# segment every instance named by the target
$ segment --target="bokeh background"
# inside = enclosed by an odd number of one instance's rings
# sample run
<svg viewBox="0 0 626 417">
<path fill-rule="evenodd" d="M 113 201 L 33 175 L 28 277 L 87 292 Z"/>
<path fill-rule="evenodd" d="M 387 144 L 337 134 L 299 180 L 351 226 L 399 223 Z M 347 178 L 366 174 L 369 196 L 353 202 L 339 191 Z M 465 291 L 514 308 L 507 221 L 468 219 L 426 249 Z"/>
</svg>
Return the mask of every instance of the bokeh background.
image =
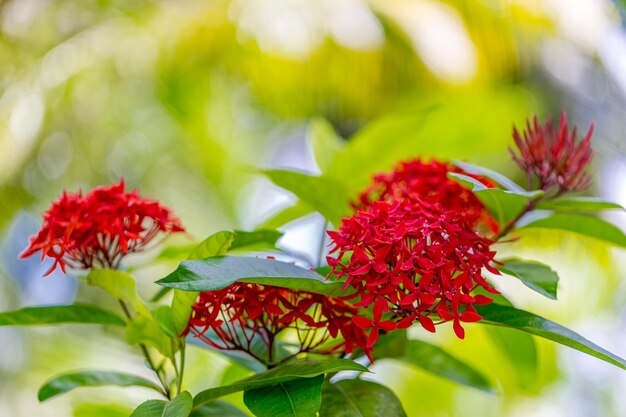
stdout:
<svg viewBox="0 0 626 417">
<path fill-rule="evenodd" d="M 456 158 L 482 163 L 521 179 L 507 155 L 513 122 L 520 126 L 529 115 L 558 116 L 563 109 L 582 130 L 595 120 L 595 182 L 589 193 L 626 205 L 626 9 L 608 0 L 133 0 L 7 0 L 0 3 L 0 311 L 33 305 L 102 301 L 101 294 L 57 273 L 42 280 L 46 267 L 36 259 L 17 261 L 17 256 L 40 223 L 39 215 L 60 192 L 114 182 L 123 176 L 128 184 L 174 208 L 196 240 L 224 228 L 251 229 L 262 226 L 280 226 L 286 233 L 280 246 L 315 262 L 323 221 L 316 215 L 290 222 L 301 209 L 293 198 L 256 173 L 259 167 L 278 167 L 320 172 L 311 152 L 311 131 L 331 126 L 342 140 L 331 144 L 350 150 L 332 169 L 358 188 L 371 173 L 389 168 L 395 160 L 417 155 Z M 542 341 L 518 355 L 521 363 L 512 363 L 490 341 L 484 326 L 474 325 L 462 343 L 445 330 L 430 338 L 496 380 L 500 395 L 490 395 L 457 385 L 389 360 L 376 363 L 372 377 L 389 385 L 401 398 L 409 416 L 548 416 L 553 417 L 626 416 L 626 373 L 610 365 Z M 116 331 L 78 326 L 50 328 L 0 328 L 0 416 L 124 416 L 150 393 L 141 389 L 82 389 L 44 404 L 36 402 L 37 387 L 56 372 L 90 367 L 148 374 L 136 352 L 110 337 Z M 561 276 L 559 301 L 546 300 L 511 282 L 502 283 L 501 290 L 518 303 L 572 328 L 622 357 L 626 356 L 626 252 L 572 234 L 528 231 L 516 246 L 501 249 L 552 264 Z M 189 365 L 189 389 L 195 391 L 246 376 L 244 370 L 211 353 L 194 348 Z M 144 267 L 141 258 L 134 267 L 147 298 L 156 291 L 153 282 L 175 267 L 171 264 Z M 626 216 L 619 212 L 606 215 L 624 229 Z M 95 411 L 92 404 L 110 404 L 108 412 Z"/>
</svg>

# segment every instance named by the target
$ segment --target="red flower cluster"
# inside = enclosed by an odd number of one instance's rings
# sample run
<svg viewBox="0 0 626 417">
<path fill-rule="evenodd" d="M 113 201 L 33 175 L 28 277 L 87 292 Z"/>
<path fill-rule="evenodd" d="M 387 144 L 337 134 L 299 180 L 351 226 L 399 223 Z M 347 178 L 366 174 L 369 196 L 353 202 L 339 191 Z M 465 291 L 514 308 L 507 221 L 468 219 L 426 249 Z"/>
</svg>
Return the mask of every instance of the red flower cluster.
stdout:
<svg viewBox="0 0 626 417">
<path fill-rule="evenodd" d="M 361 193 L 357 202 L 353 204 L 355 209 L 366 209 L 375 201 L 386 201 L 390 202 L 407 200 L 415 203 L 424 202 L 458 213 L 463 213 L 469 223 L 476 226 L 480 225 L 487 226 L 492 232 L 497 233 L 498 229 L 498 224 L 485 207 L 472 192 L 454 180 L 448 177 L 448 173 L 460 173 L 476 179 L 488 187 L 496 186 L 490 181 L 482 177 L 468 173 L 453 165 L 435 160 L 426 163 L 418 159 L 399 163 L 392 172 L 375 175 L 372 183 L 365 191 Z"/>
<path fill-rule="evenodd" d="M 55 260 L 53 265 L 45 275 L 50 275 L 59 265 L 64 273 L 67 266 L 79 269 L 88 269 L 96 267 L 117 268 L 121 260 L 125 255 L 145 249 L 146 245 L 154 239 L 159 232 L 171 233 L 185 231 L 179 219 L 168 209 L 157 202 L 141 197 L 137 191 L 125 192 L 125 185 L 122 179 L 119 184 L 95 188 L 84 195 L 80 192 L 75 194 L 64 192 L 61 196 L 43 215 L 43 226 L 36 236 L 31 237 L 29 246 L 20 254 L 20 258 L 25 258 L 42 251 L 42 259 L 47 256 Z"/>
<path fill-rule="evenodd" d="M 299 353 L 308 352 L 329 354 L 342 352 L 349 353 L 356 347 L 364 349 L 367 353 L 365 332 L 352 321 L 352 316 L 357 313 L 357 309 L 339 299 L 308 292 L 251 283 L 237 283 L 219 290 L 200 293 L 195 304 L 185 333 L 191 333 L 215 349 L 243 351 L 265 363 L 272 364 L 275 341 L 278 335 L 290 331 L 299 344 L 299 349 L 293 356 Z M 261 357 L 253 350 L 253 341 L 261 340 L 267 349 L 267 358 Z M 211 328 L 216 338 L 207 337 L 205 333 Z M 343 339 L 332 342 L 340 333 Z"/>
<path fill-rule="evenodd" d="M 490 265 L 496 252 L 489 250 L 492 241 L 477 234 L 469 217 L 461 210 L 444 209 L 441 204 L 427 202 L 416 197 L 400 201 L 375 201 L 365 210 L 359 211 L 351 217 L 343 220 L 338 232 L 328 231 L 334 245 L 330 253 L 337 252 L 336 256 L 327 258 L 333 274 L 345 278 L 344 288 L 352 287 L 355 291 L 349 298 L 358 298 L 357 307 L 373 307 L 373 318 L 355 317 L 354 322 L 362 328 L 371 328 L 367 345 L 371 347 L 376 342 L 380 330 L 389 331 L 398 328 L 406 328 L 417 321 L 428 331 L 434 332 L 436 324 L 453 320 L 455 333 L 460 338 L 465 337 L 461 323 L 481 320 L 473 305 L 487 304 L 493 301 L 487 296 L 470 294 L 479 286 L 492 293 L 497 293 L 482 276 L 483 267 L 495 274 L 500 273 Z M 436 314 L 439 318 L 438 322 L 432 321 Z"/>
<path fill-rule="evenodd" d="M 552 119 L 548 119 L 543 125 L 539 124 L 537 117 L 533 118 L 532 124 L 528 120 L 522 137 L 515 127 L 512 134 L 520 154 L 518 157 L 512 149 L 509 149 L 514 160 L 527 174 L 530 187 L 534 178 L 538 180 L 538 187 L 545 191 L 556 189 L 558 194 L 570 191 L 579 191 L 589 186 L 591 182 L 591 176 L 584 171 L 592 158 L 591 139 L 594 128 L 592 123 L 581 142 L 577 143 L 577 128 L 575 127 L 570 131 L 567 122 L 566 114 L 562 113 L 558 129 L 555 129 Z"/>
</svg>

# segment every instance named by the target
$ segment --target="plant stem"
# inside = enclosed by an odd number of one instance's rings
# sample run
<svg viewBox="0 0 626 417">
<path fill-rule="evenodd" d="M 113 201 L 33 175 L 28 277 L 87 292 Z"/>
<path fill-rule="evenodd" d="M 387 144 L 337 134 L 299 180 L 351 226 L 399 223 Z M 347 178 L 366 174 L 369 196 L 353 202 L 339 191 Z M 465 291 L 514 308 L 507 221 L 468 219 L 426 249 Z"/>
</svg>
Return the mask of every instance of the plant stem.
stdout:
<svg viewBox="0 0 626 417">
<path fill-rule="evenodd" d="M 509 233 L 515 227 L 517 223 L 523 216 L 531 211 L 536 207 L 537 203 L 542 200 L 543 196 L 540 196 L 536 198 L 527 202 L 527 203 L 523 210 L 509 222 L 505 228 L 500 231 L 494 240 L 498 241 Z"/>
<path fill-rule="evenodd" d="M 182 339 L 180 350 L 180 361 L 178 377 L 177 386 L 177 394 L 180 394 L 183 380 L 185 365 L 185 358 L 186 346 L 185 341 L 186 340 Z"/>
<path fill-rule="evenodd" d="M 140 342 L 139 347 L 144 357 L 150 368 L 156 375 L 162 385 L 163 393 L 168 399 L 171 399 L 169 386 L 166 382 L 164 377 L 154 363 L 145 344 L 141 343 Z M 118 300 L 125 315 L 128 320 L 132 320 L 132 315 L 131 315 L 128 307 L 123 300 Z"/>
</svg>

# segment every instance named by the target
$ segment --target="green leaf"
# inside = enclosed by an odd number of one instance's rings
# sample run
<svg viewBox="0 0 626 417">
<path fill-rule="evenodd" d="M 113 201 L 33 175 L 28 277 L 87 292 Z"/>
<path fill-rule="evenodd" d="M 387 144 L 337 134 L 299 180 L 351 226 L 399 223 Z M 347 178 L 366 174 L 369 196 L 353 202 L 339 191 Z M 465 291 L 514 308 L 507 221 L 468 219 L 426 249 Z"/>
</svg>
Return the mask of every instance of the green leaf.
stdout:
<svg viewBox="0 0 626 417">
<path fill-rule="evenodd" d="M 464 385 L 481 390 L 486 392 L 493 393 L 494 389 L 489 380 L 478 371 L 465 363 L 457 359 L 439 347 L 420 340 L 409 340 L 407 351 L 402 359 L 418 367 L 455 382 Z"/>
<path fill-rule="evenodd" d="M 324 375 L 318 375 L 317 377 L 309 378 L 301 378 L 289 381 L 278 383 L 278 384 L 245 391 L 243 396 L 244 402 L 253 414 L 258 417 L 316 417 L 321 405 L 322 384 L 324 381 Z"/>
<path fill-rule="evenodd" d="M 224 230 L 211 235 L 198 245 L 187 257 L 188 260 L 197 260 L 219 255 L 225 255 L 228 251 L 235 239 L 235 232 Z"/>
<path fill-rule="evenodd" d="M 282 170 L 264 170 L 263 173 L 273 182 L 277 185 L 291 192 L 304 202 L 323 215 L 326 219 L 335 224 L 344 216 L 350 213 L 350 209 L 348 203 L 352 196 L 347 191 L 345 185 L 338 180 L 325 177 L 326 176 L 316 176 L 294 171 Z"/>
<path fill-rule="evenodd" d="M 269 228 L 249 232 L 236 230 L 232 231 L 227 230 L 218 232 L 210 236 L 199 244 L 190 244 L 182 246 L 168 247 L 163 250 L 156 258 L 162 260 L 200 259 L 212 256 L 224 255 L 230 251 L 246 251 L 269 250 L 276 249 L 275 245 L 278 239 L 282 236 L 282 232 Z"/>
<path fill-rule="evenodd" d="M 376 347 L 372 354 L 372 355 L 375 360 L 387 358 L 396 358 L 403 357 L 406 353 L 409 346 L 409 341 L 406 329 L 398 329 L 381 335 L 376 343 Z"/>
<path fill-rule="evenodd" d="M 167 402 L 162 400 L 148 400 L 138 406 L 132 413 L 129 417 L 162 417 Z"/>
<path fill-rule="evenodd" d="M 188 417 L 191 411 L 193 404 L 192 396 L 189 392 L 184 391 L 179 394 L 172 400 L 165 405 L 162 415 L 162 417 Z"/>
<path fill-rule="evenodd" d="M 448 173 L 449 177 L 457 180 L 474 192 L 475 196 L 485 205 L 501 227 L 506 227 L 512 220 L 518 216 L 530 201 L 542 195 L 543 191 L 526 192 L 528 191 L 509 191 L 496 188 L 488 188 L 479 181 L 471 177 L 462 174 L 454 173 Z"/>
<path fill-rule="evenodd" d="M 83 371 L 79 372 L 68 373 L 57 376 L 45 383 L 40 389 L 38 395 L 39 401 L 43 401 L 80 387 L 91 387 L 111 385 L 122 386 L 126 387 L 131 386 L 139 386 L 149 388 L 157 391 L 162 392 L 159 386 L 145 378 L 129 374 L 119 372 L 103 371 Z"/>
<path fill-rule="evenodd" d="M 459 161 L 454 161 L 453 164 L 464 171 L 469 174 L 478 175 L 489 179 L 499 184 L 507 190 L 522 194 L 526 193 L 526 190 L 507 177 L 497 172 L 481 166 Z"/>
<path fill-rule="evenodd" d="M 618 204 L 606 201 L 596 197 L 562 197 L 560 198 L 551 200 L 543 201 L 537 204 L 538 209 L 552 210 L 560 212 L 593 212 L 605 210 L 616 209 L 624 210 L 624 208 Z"/>
<path fill-rule="evenodd" d="M 206 404 L 193 411 L 189 417 L 248 417 L 249 415 L 234 405 L 224 401 L 219 400 L 215 400 L 208 404 Z"/>
<path fill-rule="evenodd" d="M 235 238 L 228 250 L 229 252 L 241 250 L 261 250 L 276 249 L 275 245 L 279 239 L 283 236 L 283 233 L 277 230 L 271 229 L 260 229 L 253 231 L 235 231 Z M 220 254 L 217 253 L 211 256 L 217 256 Z"/>
<path fill-rule="evenodd" d="M 152 310 L 152 314 L 156 322 L 162 331 L 169 336 L 173 338 L 177 338 L 180 333 L 176 331 L 173 320 L 172 315 L 172 310 L 170 306 L 161 305 Z"/>
<path fill-rule="evenodd" d="M 515 258 L 508 258 L 510 259 L 499 260 L 504 265 L 496 265 L 499 271 L 518 278 L 528 287 L 550 299 L 557 300 L 557 289 L 559 278 L 556 272 L 547 265 L 539 262 L 522 260 Z"/>
<path fill-rule="evenodd" d="M 322 389 L 322 405 L 319 413 L 319 417 L 406 417 L 406 414 L 399 400 L 391 390 L 379 384 L 373 382 L 357 379 L 351 380 L 342 380 L 332 384 L 328 382 L 324 383 Z"/>
<path fill-rule="evenodd" d="M 192 308 L 198 296 L 198 292 L 192 292 L 175 289 L 171 306 L 173 326 L 177 334 L 181 334 L 186 329 L 192 310 Z"/>
<path fill-rule="evenodd" d="M 626 235 L 617 227 L 599 218 L 587 215 L 556 213 L 539 219 L 530 221 L 517 228 L 520 229 L 537 228 L 561 230 L 572 232 L 587 236 L 616 245 L 622 247 L 626 247 Z"/>
<path fill-rule="evenodd" d="M 137 314 L 128 322 L 126 329 L 126 341 L 130 344 L 144 344 L 155 348 L 163 355 L 167 357 L 172 357 L 173 353 L 173 348 L 171 339 L 163 329 L 151 315 Z"/>
<path fill-rule="evenodd" d="M 229 385 L 210 389 L 200 392 L 194 399 L 194 408 L 220 397 L 236 392 L 255 389 L 272 385 L 300 378 L 312 378 L 322 374 L 347 370 L 354 371 L 367 372 L 367 368 L 349 359 L 337 359 L 336 358 L 323 361 L 301 360 L 297 362 L 281 365 L 265 372 L 254 375 Z"/>
<path fill-rule="evenodd" d="M 226 254 L 235 240 L 236 234 L 230 231 L 220 231 L 206 238 L 188 257 L 190 261 L 207 257 L 220 256 Z M 192 307 L 198 295 L 196 291 L 192 293 L 175 290 L 171 306 L 172 310 L 172 319 L 175 331 L 180 334 L 185 330 L 192 311 Z M 250 239 L 244 239 L 244 241 L 250 242 Z"/>
<path fill-rule="evenodd" d="M 322 172 L 326 170 L 334 158 L 345 145 L 345 142 L 336 133 L 332 125 L 327 121 L 323 119 L 315 119 L 310 123 L 308 131 L 308 139 L 313 151 L 313 154 L 319 168 Z"/>
<path fill-rule="evenodd" d="M 73 417 L 126 417 L 132 412 L 127 407 L 113 404 L 91 404 L 88 403 L 84 404 L 80 404 L 74 407 L 73 413 Z"/>
<path fill-rule="evenodd" d="M 122 271 L 107 269 L 95 269 L 90 271 L 86 277 L 87 282 L 91 285 L 99 287 L 113 297 L 123 301 L 132 307 L 137 313 L 149 316 L 149 311 L 137 292 L 136 287 L 136 283 L 132 275 Z"/>
<path fill-rule="evenodd" d="M 73 323 L 98 324 L 121 326 L 125 326 L 125 321 L 117 315 L 94 306 L 76 304 L 65 306 L 51 306 L 29 307 L 0 313 L 0 326 L 20 326 L 43 325 Z"/>
<path fill-rule="evenodd" d="M 176 270 L 166 277 L 156 282 L 160 285 L 186 291 L 212 291 L 226 287 L 238 281 L 249 282 L 308 291 L 321 294 L 332 295 L 343 294 L 341 288 L 343 284 L 339 282 L 330 282 L 317 273 L 290 263 L 269 259 L 243 257 L 223 256 L 194 261 L 183 261 Z"/>
<path fill-rule="evenodd" d="M 268 228 L 277 228 L 283 226 L 288 223 L 295 220 L 310 214 L 314 212 L 315 210 L 301 200 L 299 200 L 293 205 L 285 208 L 273 214 L 266 220 L 264 222 L 261 227 Z"/>
<path fill-rule="evenodd" d="M 483 318 L 480 323 L 502 326 L 523 331 L 555 342 L 569 347 L 612 364 L 626 370 L 626 362 L 621 358 L 596 345 L 575 332 L 560 325 L 554 322 L 529 312 L 509 306 L 500 305 L 493 303 L 492 304 L 481 306 L 476 306 L 478 312 Z"/>
<path fill-rule="evenodd" d="M 519 387 L 524 389 L 530 387 L 537 379 L 539 370 L 538 355 L 535 341 L 532 335 L 513 330 L 509 328 L 492 326 L 485 327 L 488 335 L 497 347 L 508 360 L 515 372 L 515 376 Z"/>
</svg>

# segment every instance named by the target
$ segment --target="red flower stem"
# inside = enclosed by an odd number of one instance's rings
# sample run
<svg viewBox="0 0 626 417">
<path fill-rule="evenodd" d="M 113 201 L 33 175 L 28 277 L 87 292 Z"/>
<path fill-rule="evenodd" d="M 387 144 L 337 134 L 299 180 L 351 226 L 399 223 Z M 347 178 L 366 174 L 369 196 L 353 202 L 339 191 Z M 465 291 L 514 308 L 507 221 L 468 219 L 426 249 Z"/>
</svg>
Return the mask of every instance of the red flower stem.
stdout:
<svg viewBox="0 0 626 417">
<path fill-rule="evenodd" d="M 169 386 L 166 382 L 163 374 L 159 370 L 160 368 L 156 367 L 151 357 L 145 344 L 140 343 L 139 346 L 141 351 L 149 366 L 153 371 L 156 375 L 161 383 L 162 389 L 161 393 L 169 400 L 171 398 Z M 118 300 L 125 315 L 128 320 L 132 320 L 132 315 L 131 315 L 127 305 L 123 300 Z"/>
</svg>

